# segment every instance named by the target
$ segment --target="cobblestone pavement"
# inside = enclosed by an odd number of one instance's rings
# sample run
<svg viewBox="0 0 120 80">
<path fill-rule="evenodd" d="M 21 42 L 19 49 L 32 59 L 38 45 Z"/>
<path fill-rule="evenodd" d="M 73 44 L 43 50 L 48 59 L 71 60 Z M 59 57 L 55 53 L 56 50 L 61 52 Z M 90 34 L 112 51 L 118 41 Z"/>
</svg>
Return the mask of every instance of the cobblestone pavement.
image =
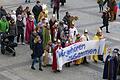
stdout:
<svg viewBox="0 0 120 80">
<path fill-rule="evenodd" d="M 97 64 L 96 64 L 91 61 L 88 62 L 90 63 L 85 65 L 75 66 L 73 65 L 69 68 L 64 67 L 62 72 L 60 73 L 56 73 L 56 74 L 51 72 L 51 67 L 45 67 L 43 72 L 41 72 L 38 70 L 33 71 L 33 70 L 30 69 L 31 61 L 30 56 L 31 52 L 28 45 L 22 46 L 24 45 L 18 45 L 17 49 L 16 47 L 17 56 L 15 57 L 13 57 L 9 55 L 4 55 L 0 54 L 0 80 L 102 80 L 103 64 L 104 63 L 100 62 Z M 96 29 L 100 26 L 102 26 L 102 23 L 101 14 L 99 13 L 98 6 L 96 3 L 96 0 L 67 0 L 67 2 L 64 7 L 61 7 L 60 12 L 60 18 L 61 18 L 65 15 L 65 11 L 69 11 L 72 15 L 79 16 L 79 20 L 76 23 L 76 25 L 80 33 L 83 33 L 83 31 L 86 27 L 88 29 L 90 36 L 91 40 L 92 38 L 92 37 L 96 31 Z M 107 44 L 112 47 L 118 47 L 120 50 L 120 25 L 120 17 L 117 17 L 117 21 L 113 22 L 110 23 L 109 29 L 111 33 L 106 35 L 105 30 L 103 30 L 104 36 L 105 34 Z M 28 6 L 32 9 L 35 3 L 34 2 L 35 0 L 31 1 L 33 2 L 29 4 L 25 4 L 24 1 L 25 0 L 0 0 L 0 5 L 3 5 L 8 11 L 13 10 L 15 10 L 19 5 L 23 5 L 24 7 Z M 50 2 L 51 1 L 47 0 L 42 0 L 42 3 L 48 4 L 49 6 Z M 51 17 L 52 9 L 49 7 L 48 7 L 50 15 L 49 17 Z"/>
</svg>

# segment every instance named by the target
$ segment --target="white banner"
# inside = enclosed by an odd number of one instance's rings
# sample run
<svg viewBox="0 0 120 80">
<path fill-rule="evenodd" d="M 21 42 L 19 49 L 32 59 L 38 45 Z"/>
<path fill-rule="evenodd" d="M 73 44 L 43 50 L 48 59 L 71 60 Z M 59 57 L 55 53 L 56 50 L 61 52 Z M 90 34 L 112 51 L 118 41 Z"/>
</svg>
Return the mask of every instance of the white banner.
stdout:
<svg viewBox="0 0 120 80">
<path fill-rule="evenodd" d="M 57 50 L 57 54 L 56 52 L 57 56 L 57 60 L 58 68 L 60 70 L 62 70 L 62 67 L 65 63 L 73 61 L 84 57 L 87 56 L 96 54 L 101 55 L 103 52 L 105 44 L 105 39 L 104 39 L 100 41 L 93 40 L 81 42 L 76 43 L 64 48 Z"/>
</svg>

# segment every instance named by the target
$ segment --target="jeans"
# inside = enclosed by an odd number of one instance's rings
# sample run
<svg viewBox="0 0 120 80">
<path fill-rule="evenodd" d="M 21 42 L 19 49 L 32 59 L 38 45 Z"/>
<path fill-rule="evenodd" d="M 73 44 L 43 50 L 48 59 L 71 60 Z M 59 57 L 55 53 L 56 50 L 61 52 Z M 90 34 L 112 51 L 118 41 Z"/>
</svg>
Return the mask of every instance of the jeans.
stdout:
<svg viewBox="0 0 120 80">
<path fill-rule="evenodd" d="M 35 57 L 33 60 L 32 65 L 33 68 L 34 66 L 37 62 L 37 58 L 39 57 Z M 41 68 L 42 61 L 42 57 L 40 57 L 39 60 L 39 68 Z"/>
<path fill-rule="evenodd" d="M 103 10 L 103 5 L 99 5 L 100 11 L 101 13 Z"/>
</svg>

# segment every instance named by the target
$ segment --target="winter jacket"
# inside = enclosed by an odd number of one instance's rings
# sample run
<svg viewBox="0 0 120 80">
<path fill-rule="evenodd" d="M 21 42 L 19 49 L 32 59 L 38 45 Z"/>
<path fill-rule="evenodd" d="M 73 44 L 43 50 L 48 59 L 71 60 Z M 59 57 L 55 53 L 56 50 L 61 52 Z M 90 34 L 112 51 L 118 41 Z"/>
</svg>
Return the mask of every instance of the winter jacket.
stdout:
<svg viewBox="0 0 120 80">
<path fill-rule="evenodd" d="M 103 19 L 103 24 L 104 26 L 108 26 L 109 24 L 109 17 L 108 13 L 104 13 L 102 17 Z"/>
<path fill-rule="evenodd" d="M 6 16 L 7 14 L 5 10 L 4 9 L 0 9 L 0 18 L 1 20 L 2 16 Z"/>
<path fill-rule="evenodd" d="M 12 25 L 11 23 L 8 31 L 10 35 L 15 36 L 18 34 L 17 31 L 17 29 L 16 24 L 14 24 Z"/>
<path fill-rule="evenodd" d="M 16 22 L 18 34 L 23 33 L 24 33 L 24 29 L 25 25 L 24 25 L 23 21 L 21 21 L 17 20 Z"/>
<path fill-rule="evenodd" d="M 35 5 L 32 10 L 32 11 L 34 15 L 34 16 L 38 18 L 39 15 L 42 10 L 42 6 L 39 6 Z"/>
<path fill-rule="evenodd" d="M 0 20 L 0 32 L 7 32 L 9 28 L 9 24 L 7 20 L 6 21 Z"/>
</svg>

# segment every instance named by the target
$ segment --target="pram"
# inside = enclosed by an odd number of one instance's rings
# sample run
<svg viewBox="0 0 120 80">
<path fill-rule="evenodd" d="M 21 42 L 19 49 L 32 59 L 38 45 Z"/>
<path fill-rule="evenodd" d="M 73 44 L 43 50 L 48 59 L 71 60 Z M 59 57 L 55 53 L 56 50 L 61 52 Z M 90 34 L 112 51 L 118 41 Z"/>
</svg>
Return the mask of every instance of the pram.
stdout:
<svg viewBox="0 0 120 80">
<path fill-rule="evenodd" d="M 12 56 L 16 56 L 16 53 L 14 48 L 17 47 L 17 43 L 11 42 L 9 39 L 10 35 L 7 33 L 3 33 L 0 35 L 1 39 L 0 37 L 1 47 L 1 53 L 4 54 L 12 54 Z"/>
</svg>

